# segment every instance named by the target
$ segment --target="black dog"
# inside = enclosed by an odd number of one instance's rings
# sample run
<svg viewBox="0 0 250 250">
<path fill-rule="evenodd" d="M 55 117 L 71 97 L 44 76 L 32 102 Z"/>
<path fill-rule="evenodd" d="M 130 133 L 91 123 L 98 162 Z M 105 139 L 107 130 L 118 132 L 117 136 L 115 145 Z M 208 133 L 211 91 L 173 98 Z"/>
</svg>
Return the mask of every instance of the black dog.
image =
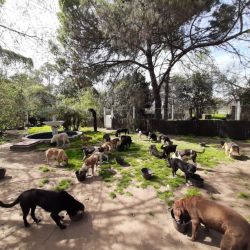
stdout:
<svg viewBox="0 0 250 250">
<path fill-rule="evenodd" d="M 115 136 L 118 137 L 119 137 L 121 133 L 125 133 L 126 134 L 124 135 L 129 134 L 129 130 L 126 128 L 120 128 L 116 130 Z"/>
<path fill-rule="evenodd" d="M 163 152 L 159 152 L 155 145 L 150 145 L 149 148 L 149 152 L 152 156 L 153 155 L 158 158 L 162 159 L 164 155 Z"/>
<path fill-rule="evenodd" d="M 17 199 L 13 202 L 9 204 L 6 204 L 0 201 L 0 206 L 8 208 L 12 207 L 19 203 L 21 207 L 23 214 L 23 219 L 25 227 L 29 227 L 31 225 L 27 221 L 27 216 L 31 209 L 31 216 L 34 221 L 38 224 L 41 220 L 37 219 L 35 216 L 35 212 L 36 206 L 39 206 L 48 212 L 50 212 L 51 217 L 55 222 L 61 229 L 65 229 L 67 227 L 61 223 L 62 217 L 58 215 L 61 211 L 66 210 L 68 215 L 72 218 L 80 212 L 84 212 L 84 205 L 69 194 L 65 191 L 60 191 L 60 192 L 38 189 L 32 189 L 22 192 Z"/>
<path fill-rule="evenodd" d="M 197 154 L 200 153 L 200 154 L 205 152 L 205 147 L 201 147 L 203 148 L 203 150 L 199 152 L 200 151 L 191 150 L 193 149 L 188 149 L 180 150 L 175 152 L 175 157 L 180 158 L 178 159 L 182 158 L 181 159 L 184 157 L 187 157 L 191 159 L 195 165 L 196 163 Z"/>
<path fill-rule="evenodd" d="M 140 139 L 142 135 L 144 135 L 148 138 L 149 137 L 149 133 L 151 132 L 144 130 L 136 129 L 136 132 L 138 132 Z"/>
<path fill-rule="evenodd" d="M 163 149 L 163 157 L 167 159 L 168 158 L 170 158 L 170 153 L 174 153 L 176 150 L 177 145 L 167 145 L 165 144 L 161 146 L 161 149 Z"/>
<path fill-rule="evenodd" d="M 149 132 L 148 137 L 148 139 L 153 141 L 156 142 L 157 142 L 157 137 L 155 133 L 153 133 Z"/>
<path fill-rule="evenodd" d="M 173 145 L 173 143 L 168 136 L 167 136 L 163 134 L 162 133 L 159 137 L 159 142 L 162 142 L 162 140 L 164 144 L 170 146 L 168 145 Z"/>
<path fill-rule="evenodd" d="M 185 176 L 186 182 L 187 183 L 191 175 L 192 176 L 196 171 L 196 166 L 193 165 L 185 162 L 177 158 L 171 159 L 173 158 L 168 158 L 168 160 L 169 164 L 172 169 L 172 173 L 174 177 L 175 176 L 178 169 L 179 169 L 184 172 Z"/>
<path fill-rule="evenodd" d="M 110 135 L 108 134 L 104 134 L 103 136 L 103 140 L 105 140 L 107 142 L 111 140 Z"/>
<path fill-rule="evenodd" d="M 132 141 L 131 136 L 128 136 L 124 135 L 122 136 L 121 137 L 121 142 L 119 146 L 118 145 L 118 150 L 121 151 L 122 151 L 129 148 L 132 143 Z"/>
</svg>

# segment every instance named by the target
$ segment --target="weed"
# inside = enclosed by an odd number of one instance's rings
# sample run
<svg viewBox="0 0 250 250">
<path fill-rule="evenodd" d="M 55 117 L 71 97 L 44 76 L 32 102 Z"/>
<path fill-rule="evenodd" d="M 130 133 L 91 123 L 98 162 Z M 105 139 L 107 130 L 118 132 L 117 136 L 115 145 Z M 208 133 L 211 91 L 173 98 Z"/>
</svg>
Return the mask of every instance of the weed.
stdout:
<svg viewBox="0 0 250 250">
<path fill-rule="evenodd" d="M 47 179 L 42 179 L 39 184 L 39 187 L 43 187 L 44 185 L 49 183 L 49 180 Z"/>
<path fill-rule="evenodd" d="M 47 166 L 43 166 L 38 169 L 44 173 L 51 171 L 50 170 Z"/>
<path fill-rule="evenodd" d="M 250 198 L 250 194 L 244 193 L 245 192 L 241 192 L 239 193 L 238 193 L 237 197 L 243 199 L 249 199 Z"/>
<path fill-rule="evenodd" d="M 199 195 L 201 194 L 199 190 L 196 188 L 190 188 L 186 191 L 185 196 L 186 197 L 190 197 L 194 196 Z"/>
<path fill-rule="evenodd" d="M 115 199 L 117 196 L 115 192 L 110 192 L 109 194 L 110 198 Z"/>
<path fill-rule="evenodd" d="M 56 191 L 62 191 L 67 189 L 72 185 L 72 181 L 67 179 L 62 179 L 55 188 Z"/>
</svg>

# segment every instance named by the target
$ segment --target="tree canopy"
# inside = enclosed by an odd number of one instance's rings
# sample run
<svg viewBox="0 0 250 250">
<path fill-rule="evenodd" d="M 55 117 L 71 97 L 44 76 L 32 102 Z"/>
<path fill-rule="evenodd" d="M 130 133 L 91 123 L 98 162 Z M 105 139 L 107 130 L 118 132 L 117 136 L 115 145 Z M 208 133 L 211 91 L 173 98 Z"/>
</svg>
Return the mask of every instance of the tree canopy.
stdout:
<svg viewBox="0 0 250 250">
<path fill-rule="evenodd" d="M 61 11 L 59 15 L 61 26 L 59 32 L 59 39 L 64 47 L 64 58 L 60 60 L 61 66 L 76 78 L 83 78 L 99 80 L 104 79 L 107 74 L 117 74 L 133 69 L 142 69 L 149 75 L 155 102 L 155 115 L 157 119 L 161 118 L 161 104 L 160 92 L 163 87 L 165 92 L 164 107 L 166 115 L 168 110 L 169 83 L 170 75 L 174 66 L 189 53 L 203 50 L 211 46 L 232 46 L 231 41 L 239 37 L 244 38 L 249 34 L 249 17 L 250 5 L 248 0 L 233 0 L 229 1 L 211 0 L 202 1 L 198 0 L 188 0 L 184 1 L 174 0 L 159 0 L 155 1 L 147 0 L 136 0 L 132 1 L 118 0 L 114 1 L 104 0 L 60 0 Z"/>
</svg>

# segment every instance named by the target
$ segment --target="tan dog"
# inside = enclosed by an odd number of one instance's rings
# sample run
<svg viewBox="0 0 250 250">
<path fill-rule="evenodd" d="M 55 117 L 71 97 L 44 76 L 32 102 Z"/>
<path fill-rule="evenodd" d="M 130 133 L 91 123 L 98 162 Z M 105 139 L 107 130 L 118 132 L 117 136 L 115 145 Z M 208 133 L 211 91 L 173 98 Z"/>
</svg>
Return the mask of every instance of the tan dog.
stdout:
<svg viewBox="0 0 250 250">
<path fill-rule="evenodd" d="M 86 159 L 82 167 L 81 171 L 89 172 L 88 171 L 91 167 L 92 171 L 92 176 L 94 176 L 95 168 L 96 166 L 97 168 L 98 163 L 101 164 L 102 162 L 102 160 L 103 152 L 96 152 L 94 153 Z"/>
<path fill-rule="evenodd" d="M 47 164 L 50 165 L 50 160 L 57 160 L 58 164 L 60 165 L 61 162 L 66 162 L 67 165 L 68 163 L 68 157 L 63 149 L 51 148 L 47 150 L 46 150 L 45 154 L 46 156 Z"/>
<path fill-rule="evenodd" d="M 201 222 L 208 229 L 210 228 L 224 234 L 221 241 L 220 246 L 222 250 L 242 250 L 246 249 L 247 250 L 250 245 L 250 224 L 239 214 L 230 208 L 217 203 L 214 201 L 207 199 L 202 196 L 194 196 L 175 201 L 173 208 L 174 215 L 176 220 L 179 221 L 181 216 L 186 212 L 188 213 L 191 218 L 192 224 L 192 240 L 196 240 L 198 228 Z"/>
<path fill-rule="evenodd" d="M 62 143 L 63 141 L 63 145 L 64 147 L 66 142 L 69 143 L 70 143 L 68 135 L 65 133 L 61 133 L 53 135 L 52 140 L 51 138 L 51 143 L 55 143 L 55 141 L 58 147 L 61 141 Z"/>
<path fill-rule="evenodd" d="M 226 149 L 225 150 L 225 154 L 228 155 L 230 156 L 228 157 L 231 157 L 235 155 L 240 156 L 239 147 L 236 143 L 232 142 L 227 142 L 221 141 L 222 148 Z"/>
<path fill-rule="evenodd" d="M 105 152 L 111 152 L 113 150 L 113 146 L 111 142 L 106 142 L 102 144 L 101 147 L 105 149 Z"/>
</svg>

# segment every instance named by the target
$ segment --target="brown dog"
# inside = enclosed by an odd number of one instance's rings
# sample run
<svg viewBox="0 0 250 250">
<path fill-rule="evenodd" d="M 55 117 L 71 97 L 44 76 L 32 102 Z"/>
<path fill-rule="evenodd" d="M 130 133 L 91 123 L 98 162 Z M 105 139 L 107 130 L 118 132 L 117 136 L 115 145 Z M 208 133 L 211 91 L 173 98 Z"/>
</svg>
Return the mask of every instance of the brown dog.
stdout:
<svg viewBox="0 0 250 250">
<path fill-rule="evenodd" d="M 47 150 L 46 150 L 45 154 L 46 156 L 47 164 L 50 165 L 50 160 L 57 160 L 58 164 L 60 165 L 61 162 L 66 162 L 67 165 L 68 163 L 68 157 L 63 149 L 51 148 Z"/>
<path fill-rule="evenodd" d="M 232 142 L 227 142 L 221 141 L 221 145 L 223 149 L 224 148 L 225 150 L 225 154 L 227 155 L 228 153 L 229 157 L 231 157 L 235 155 L 240 156 L 239 147 L 236 143 Z"/>
<path fill-rule="evenodd" d="M 119 138 L 115 138 L 110 141 L 112 146 L 112 148 L 113 150 L 117 149 L 118 142 L 121 140 Z"/>
<path fill-rule="evenodd" d="M 187 212 L 191 218 L 192 224 L 192 240 L 196 240 L 198 228 L 200 223 L 204 224 L 207 229 L 210 228 L 224 234 L 221 241 L 220 246 L 222 250 L 247 250 L 250 245 L 250 224 L 239 214 L 230 208 L 217 203 L 215 201 L 209 200 L 201 196 L 194 196 L 175 201 L 173 208 L 174 215 L 176 220 L 179 221 L 182 214 Z"/>
<path fill-rule="evenodd" d="M 82 167 L 81 171 L 85 171 L 87 173 L 90 168 L 92 169 L 92 176 L 94 176 L 95 168 L 96 166 L 97 168 L 97 165 L 102 163 L 102 160 L 103 152 L 96 152 L 94 153 L 86 159 Z"/>
</svg>

